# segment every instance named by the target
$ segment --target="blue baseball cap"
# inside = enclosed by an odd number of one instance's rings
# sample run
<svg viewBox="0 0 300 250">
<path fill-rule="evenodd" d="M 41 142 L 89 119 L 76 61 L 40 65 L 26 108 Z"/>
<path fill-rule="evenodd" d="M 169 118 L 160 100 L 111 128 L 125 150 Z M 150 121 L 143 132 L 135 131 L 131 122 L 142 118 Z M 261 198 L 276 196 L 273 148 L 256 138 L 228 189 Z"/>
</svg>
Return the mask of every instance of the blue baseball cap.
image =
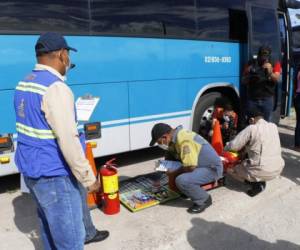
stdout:
<svg viewBox="0 0 300 250">
<path fill-rule="evenodd" d="M 57 33 L 52 32 L 49 32 L 42 34 L 37 41 L 35 47 L 36 54 L 41 53 L 45 53 L 60 50 L 60 49 L 64 49 L 71 50 L 76 52 L 77 51 L 76 49 L 69 46 L 63 36 Z"/>
</svg>

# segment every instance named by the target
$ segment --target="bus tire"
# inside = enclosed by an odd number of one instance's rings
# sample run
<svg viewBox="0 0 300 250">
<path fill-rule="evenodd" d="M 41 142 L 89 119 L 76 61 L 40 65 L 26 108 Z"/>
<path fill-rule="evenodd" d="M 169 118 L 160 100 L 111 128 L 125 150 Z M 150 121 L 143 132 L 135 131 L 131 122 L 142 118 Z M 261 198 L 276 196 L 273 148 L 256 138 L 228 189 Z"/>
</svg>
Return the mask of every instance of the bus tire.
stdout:
<svg viewBox="0 0 300 250">
<path fill-rule="evenodd" d="M 193 125 L 192 130 L 207 139 L 209 139 L 209 132 L 211 128 L 213 109 L 214 111 L 214 104 L 217 98 L 221 98 L 219 97 L 226 98 L 231 103 L 229 99 L 225 96 L 218 92 L 211 92 L 200 97 L 200 98 L 196 106 L 194 113 Z"/>
</svg>

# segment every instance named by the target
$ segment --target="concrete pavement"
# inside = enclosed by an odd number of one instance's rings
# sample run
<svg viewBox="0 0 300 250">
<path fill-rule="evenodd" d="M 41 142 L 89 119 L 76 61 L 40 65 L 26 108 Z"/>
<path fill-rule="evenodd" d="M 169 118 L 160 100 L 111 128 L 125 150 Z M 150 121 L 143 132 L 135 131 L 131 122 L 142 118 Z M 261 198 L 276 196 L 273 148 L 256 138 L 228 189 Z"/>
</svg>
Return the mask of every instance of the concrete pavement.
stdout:
<svg viewBox="0 0 300 250">
<path fill-rule="evenodd" d="M 300 239 L 299 235 L 300 225 L 299 221 L 300 215 L 300 174 L 299 153 L 292 150 L 293 142 L 293 129 L 295 122 L 292 117 L 281 121 L 280 128 L 283 151 L 283 155 L 286 161 L 286 166 L 281 177 L 267 183 L 267 189 L 261 194 L 253 198 L 248 197 L 244 192 L 246 188 L 235 181 L 228 179 L 227 186 L 210 191 L 213 198 L 213 205 L 203 213 L 196 215 L 190 215 L 185 211 L 192 203 L 188 200 L 180 199 L 135 213 L 131 213 L 122 206 L 119 215 L 107 216 L 98 210 L 91 210 L 93 220 L 98 229 L 108 229 L 111 233 L 110 238 L 103 242 L 88 245 L 85 249 L 122 249 L 126 250 L 143 249 L 235 249 L 300 249 Z M 22 195 L 19 191 L 0 193 L 1 202 L 0 211 L 0 249 L 42 249 L 35 214 L 34 205 L 29 195 Z M 154 166 L 152 157 L 158 157 L 157 152 L 146 151 L 146 157 L 140 156 L 143 161 L 128 160 L 123 167 L 119 168 L 120 178 L 134 176 L 144 173 L 152 172 Z M 124 157 L 135 158 L 136 154 L 129 154 Z"/>
</svg>

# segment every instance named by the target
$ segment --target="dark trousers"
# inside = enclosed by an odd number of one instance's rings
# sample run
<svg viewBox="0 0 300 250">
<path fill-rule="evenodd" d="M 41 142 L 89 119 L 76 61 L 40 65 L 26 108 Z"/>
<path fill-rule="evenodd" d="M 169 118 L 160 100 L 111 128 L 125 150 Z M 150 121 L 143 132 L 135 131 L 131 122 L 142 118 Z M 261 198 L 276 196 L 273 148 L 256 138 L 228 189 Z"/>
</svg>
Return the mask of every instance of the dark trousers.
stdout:
<svg viewBox="0 0 300 250">
<path fill-rule="evenodd" d="M 256 100 L 249 99 L 247 102 L 247 114 L 254 108 L 256 107 L 257 108 L 264 114 L 264 119 L 267 121 L 271 121 L 272 111 L 273 111 L 274 103 L 273 97 L 264 97 L 266 98 L 254 99 Z"/>
<path fill-rule="evenodd" d="M 294 104 L 296 115 L 296 122 L 295 135 L 294 139 L 295 147 L 300 147 L 300 93 L 297 93 L 294 99 Z"/>
<path fill-rule="evenodd" d="M 192 172 L 189 172 L 181 174 L 175 179 L 176 185 L 177 188 L 184 194 L 190 198 L 195 204 L 199 205 L 203 205 L 206 200 L 208 199 L 209 195 L 205 190 L 200 187 L 201 185 L 216 181 L 217 180 L 222 177 L 221 176 L 223 171 L 223 167 L 224 166 L 220 165 L 219 166 L 215 166 L 215 170 L 213 167 L 199 167 L 195 168 Z"/>
</svg>

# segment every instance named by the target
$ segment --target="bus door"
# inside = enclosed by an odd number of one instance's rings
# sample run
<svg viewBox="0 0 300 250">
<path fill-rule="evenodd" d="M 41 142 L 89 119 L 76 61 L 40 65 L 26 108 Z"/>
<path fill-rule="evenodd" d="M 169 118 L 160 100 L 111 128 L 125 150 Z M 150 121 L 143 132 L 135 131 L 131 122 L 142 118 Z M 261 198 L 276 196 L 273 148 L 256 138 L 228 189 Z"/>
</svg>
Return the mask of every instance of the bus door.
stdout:
<svg viewBox="0 0 300 250">
<path fill-rule="evenodd" d="M 286 7 L 288 8 L 286 13 L 287 15 L 287 20 L 290 42 L 290 64 L 292 69 L 294 70 L 290 70 L 290 74 L 291 90 L 293 86 L 295 91 L 290 91 L 289 104 L 289 108 L 291 105 L 293 96 L 293 92 L 296 92 L 297 84 L 297 76 L 300 69 L 300 18 L 299 20 L 300 14 L 300 1 L 298 2 L 290 2 L 290 4 Z M 286 110 L 289 111 L 289 109 Z"/>
<path fill-rule="evenodd" d="M 281 49 L 279 36 L 278 21 L 278 16 L 276 8 L 272 7 L 255 4 L 248 2 L 247 7 L 248 27 L 249 31 L 248 42 L 248 51 L 249 59 L 256 57 L 258 52 L 259 47 L 263 46 L 267 46 L 271 47 L 272 51 L 272 60 L 275 62 L 279 60 L 281 61 Z M 274 105 L 272 117 L 272 120 L 277 123 L 279 122 L 281 109 L 281 95 L 282 85 L 281 80 L 277 85 L 275 98 L 274 99 Z"/>
<path fill-rule="evenodd" d="M 288 115 L 290 100 L 290 92 L 292 89 L 290 85 L 290 53 L 290 47 L 289 36 L 287 26 L 287 19 L 285 14 L 281 12 L 279 12 L 278 16 L 278 20 L 280 35 L 281 54 L 282 76 L 282 80 L 281 107 L 281 116 L 285 116 Z"/>
</svg>

